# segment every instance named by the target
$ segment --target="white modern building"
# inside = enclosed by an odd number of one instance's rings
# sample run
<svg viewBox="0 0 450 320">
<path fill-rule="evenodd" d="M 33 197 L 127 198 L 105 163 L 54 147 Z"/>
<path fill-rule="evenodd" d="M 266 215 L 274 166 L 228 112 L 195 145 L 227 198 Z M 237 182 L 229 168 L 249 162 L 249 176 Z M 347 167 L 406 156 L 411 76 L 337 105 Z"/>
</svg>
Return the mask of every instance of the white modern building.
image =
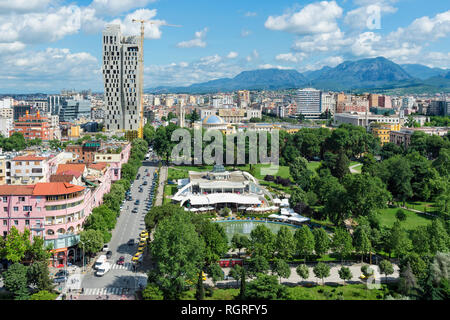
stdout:
<svg viewBox="0 0 450 320">
<path fill-rule="evenodd" d="M 107 131 L 139 130 L 139 125 L 140 107 L 141 99 L 139 89 L 139 75 L 141 66 L 139 62 L 140 42 L 138 36 L 130 36 L 126 37 L 121 35 L 120 25 L 107 25 L 103 32 L 103 68 L 104 90 L 104 97 L 106 114 L 105 119 L 105 126 Z"/>
<path fill-rule="evenodd" d="M 225 170 L 223 166 L 216 164 L 211 172 L 203 172 L 189 171 L 189 179 L 181 179 L 178 192 L 172 198 L 173 201 L 189 209 L 206 210 L 216 210 L 227 207 L 233 210 L 245 210 L 248 208 L 270 208 L 269 203 L 273 201 L 273 197 L 269 192 L 259 185 L 256 179 L 248 173 L 243 171 L 236 171 L 230 172 Z"/>
<path fill-rule="evenodd" d="M 297 106 L 297 113 L 305 116 L 305 118 L 318 118 L 322 112 L 322 108 L 321 91 L 313 88 L 306 88 L 298 90 L 295 98 Z"/>
</svg>

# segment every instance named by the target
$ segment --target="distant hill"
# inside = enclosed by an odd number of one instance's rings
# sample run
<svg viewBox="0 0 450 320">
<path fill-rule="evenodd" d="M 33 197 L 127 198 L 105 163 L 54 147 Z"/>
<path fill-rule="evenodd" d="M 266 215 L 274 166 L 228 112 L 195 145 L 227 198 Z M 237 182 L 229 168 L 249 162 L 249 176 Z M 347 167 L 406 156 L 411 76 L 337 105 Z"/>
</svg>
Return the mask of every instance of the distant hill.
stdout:
<svg viewBox="0 0 450 320">
<path fill-rule="evenodd" d="M 437 68 L 431 68 L 423 65 L 417 64 L 404 64 L 400 65 L 407 73 L 416 78 L 423 80 L 433 77 L 440 76 L 444 75 L 449 72 L 449 70 Z"/>
<path fill-rule="evenodd" d="M 252 90 L 270 90 L 291 89 L 307 87 L 312 87 L 323 90 L 338 91 L 369 91 L 380 90 L 380 92 L 397 92 L 418 93 L 432 93 L 450 90 L 450 72 L 444 69 L 430 68 L 420 65 L 404 65 L 406 69 L 412 71 L 413 75 L 408 72 L 401 66 L 383 57 L 352 61 L 346 61 L 333 68 L 324 66 L 321 70 L 309 71 L 302 74 L 295 70 L 265 69 L 242 72 L 233 78 L 225 78 L 213 80 L 184 87 L 172 87 L 164 86 L 145 90 L 146 92 L 155 93 L 204 93 L 227 92 L 243 89 Z"/>
<path fill-rule="evenodd" d="M 307 79 L 302 74 L 295 70 L 265 69 L 260 70 L 246 71 L 242 72 L 232 79 L 228 78 L 224 78 L 191 85 L 187 87 L 159 87 L 146 90 L 152 92 L 175 92 L 198 93 L 223 92 L 239 90 L 243 89 L 250 90 L 273 90 L 297 88 L 307 83 Z"/>
<path fill-rule="evenodd" d="M 374 87 L 394 82 L 407 80 L 411 80 L 414 78 L 410 75 L 398 65 L 391 61 L 383 57 L 378 57 L 371 59 L 366 59 L 355 61 L 346 61 L 331 69 L 323 73 L 316 79 L 312 82 L 313 86 L 319 89 L 334 90 L 346 90 L 358 88 L 367 88 Z"/>
</svg>

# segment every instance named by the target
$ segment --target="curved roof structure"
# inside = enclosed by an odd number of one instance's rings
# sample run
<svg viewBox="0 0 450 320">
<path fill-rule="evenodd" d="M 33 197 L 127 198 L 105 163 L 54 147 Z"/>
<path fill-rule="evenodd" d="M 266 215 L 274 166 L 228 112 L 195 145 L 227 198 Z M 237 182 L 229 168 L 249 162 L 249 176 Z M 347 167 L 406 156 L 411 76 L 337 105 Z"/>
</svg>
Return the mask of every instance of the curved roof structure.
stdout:
<svg viewBox="0 0 450 320">
<path fill-rule="evenodd" d="M 202 120 L 202 124 L 211 125 L 218 125 L 225 124 L 225 122 L 220 116 L 214 115 L 209 115 Z"/>
</svg>

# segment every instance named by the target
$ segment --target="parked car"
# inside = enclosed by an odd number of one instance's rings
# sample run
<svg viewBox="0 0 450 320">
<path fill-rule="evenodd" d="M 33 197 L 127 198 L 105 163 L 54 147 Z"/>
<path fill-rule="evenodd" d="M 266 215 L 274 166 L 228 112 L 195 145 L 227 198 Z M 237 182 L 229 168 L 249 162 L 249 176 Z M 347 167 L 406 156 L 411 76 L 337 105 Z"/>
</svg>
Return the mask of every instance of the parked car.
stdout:
<svg viewBox="0 0 450 320">
<path fill-rule="evenodd" d="M 143 184 L 145 186 L 149 183 L 146 181 L 144 181 Z"/>
<path fill-rule="evenodd" d="M 67 281 L 67 277 L 63 277 L 65 276 L 62 277 L 54 278 L 53 282 L 56 283 L 61 283 Z"/>
<path fill-rule="evenodd" d="M 102 251 L 108 251 L 109 249 L 109 245 L 107 244 L 106 243 L 103 247 Z"/>
<path fill-rule="evenodd" d="M 132 211 L 132 213 L 138 213 L 138 209 L 136 206 Z"/>
<path fill-rule="evenodd" d="M 117 260 L 117 264 L 119 265 L 123 265 L 125 261 L 125 257 L 123 256 L 119 257 L 119 259 Z"/>
<path fill-rule="evenodd" d="M 137 199 L 134 204 L 137 205 L 139 205 L 140 204 L 140 200 L 138 199 Z"/>
<path fill-rule="evenodd" d="M 67 277 L 69 276 L 69 272 L 65 270 L 61 270 L 57 272 L 54 276 L 56 278 L 63 277 Z"/>
<path fill-rule="evenodd" d="M 106 255 L 107 259 L 110 259 L 111 258 L 113 253 L 111 252 L 113 251 L 107 251 Z"/>
</svg>

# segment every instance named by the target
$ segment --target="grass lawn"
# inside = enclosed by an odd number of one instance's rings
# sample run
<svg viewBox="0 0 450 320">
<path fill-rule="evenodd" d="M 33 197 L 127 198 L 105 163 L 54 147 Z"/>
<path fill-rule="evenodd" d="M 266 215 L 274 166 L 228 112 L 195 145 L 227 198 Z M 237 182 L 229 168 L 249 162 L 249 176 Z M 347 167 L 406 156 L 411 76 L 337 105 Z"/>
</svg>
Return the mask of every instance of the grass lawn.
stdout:
<svg viewBox="0 0 450 320">
<path fill-rule="evenodd" d="M 316 171 L 320 165 L 320 161 L 312 161 L 308 162 L 308 169 L 314 172 L 316 172 Z"/>
<path fill-rule="evenodd" d="M 375 289 L 371 290 L 367 290 L 365 284 L 347 284 L 349 285 L 327 286 L 321 286 L 321 285 L 310 287 L 297 286 L 288 288 L 291 300 L 335 300 L 340 298 L 344 300 L 379 300 L 383 299 L 383 291 Z"/>
<path fill-rule="evenodd" d="M 401 222 L 402 226 L 407 230 L 412 230 L 420 226 L 425 226 L 431 224 L 432 219 L 420 214 L 408 210 L 400 209 L 405 213 L 407 217 L 405 221 Z M 395 214 L 399 208 L 389 208 L 385 209 L 381 209 L 379 215 L 381 226 L 388 227 L 392 227 L 395 221 L 397 220 Z"/>
<path fill-rule="evenodd" d="M 410 202 L 406 202 L 406 207 L 410 209 L 418 210 L 423 212 L 434 213 L 438 214 L 438 209 L 435 207 L 435 203 L 430 202 L 412 201 L 408 201 Z"/>
</svg>

